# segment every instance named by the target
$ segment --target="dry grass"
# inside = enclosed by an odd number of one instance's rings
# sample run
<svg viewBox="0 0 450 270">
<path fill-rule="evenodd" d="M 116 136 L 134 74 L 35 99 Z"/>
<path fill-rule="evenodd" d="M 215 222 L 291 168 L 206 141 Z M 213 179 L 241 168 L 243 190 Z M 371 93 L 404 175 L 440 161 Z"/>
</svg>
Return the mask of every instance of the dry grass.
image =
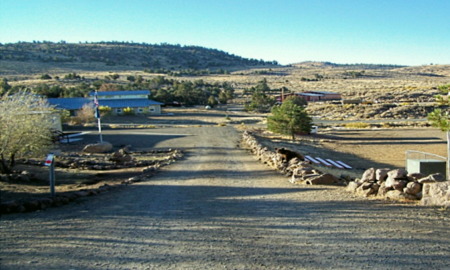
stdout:
<svg viewBox="0 0 450 270">
<path fill-rule="evenodd" d="M 345 174 L 357 177 L 360 177 L 364 170 L 371 167 L 380 168 L 404 168 L 406 161 L 406 150 L 412 150 L 426 152 L 446 157 L 447 155 L 445 134 L 437 129 L 429 128 L 361 129 L 331 129 L 320 130 L 318 135 L 310 136 L 304 136 L 295 141 L 286 136 L 275 135 L 271 133 L 260 130 L 258 133 L 261 138 L 265 138 L 265 144 L 274 149 L 276 147 L 285 147 L 313 157 L 329 158 L 335 160 L 340 160 L 352 166 L 355 169 L 350 171 L 336 169 L 332 169 L 335 175 Z M 330 170 L 323 167 L 320 168 Z"/>
</svg>

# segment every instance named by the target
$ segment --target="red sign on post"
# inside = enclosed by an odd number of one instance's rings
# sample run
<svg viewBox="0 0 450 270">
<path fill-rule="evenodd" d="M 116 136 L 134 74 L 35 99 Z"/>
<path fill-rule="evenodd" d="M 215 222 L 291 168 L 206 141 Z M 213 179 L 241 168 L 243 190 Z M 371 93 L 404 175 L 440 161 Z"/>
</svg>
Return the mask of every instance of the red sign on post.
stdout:
<svg viewBox="0 0 450 270">
<path fill-rule="evenodd" d="M 51 166 L 54 160 L 54 154 L 48 154 L 48 155 L 45 161 L 44 165 L 47 166 Z"/>
</svg>

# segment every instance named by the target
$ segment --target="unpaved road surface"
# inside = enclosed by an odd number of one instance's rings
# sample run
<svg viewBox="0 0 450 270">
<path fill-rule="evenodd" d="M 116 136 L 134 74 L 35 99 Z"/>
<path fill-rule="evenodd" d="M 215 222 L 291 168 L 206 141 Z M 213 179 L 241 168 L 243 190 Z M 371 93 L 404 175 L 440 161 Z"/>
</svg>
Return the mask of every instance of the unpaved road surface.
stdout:
<svg viewBox="0 0 450 270">
<path fill-rule="evenodd" d="M 203 126 L 192 128 L 145 130 L 134 130 L 135 144 L 147 141 L 154 147 L 184 148 L 186 156 L 183 160 L 164 168 L 160 173 L 146 181 L 78 201 L 73 204 L 34 213 L 4 215 L 0 222 L 0 269 L 7 269 L 450 269 L 450 216 L 447 210 L 355 198 L 340 187 L 316 187 L 292 185 L 282 176 L 257 161 L 244 150 L 237 147 L 240 136 L 232 127 Z"/>
</svg>

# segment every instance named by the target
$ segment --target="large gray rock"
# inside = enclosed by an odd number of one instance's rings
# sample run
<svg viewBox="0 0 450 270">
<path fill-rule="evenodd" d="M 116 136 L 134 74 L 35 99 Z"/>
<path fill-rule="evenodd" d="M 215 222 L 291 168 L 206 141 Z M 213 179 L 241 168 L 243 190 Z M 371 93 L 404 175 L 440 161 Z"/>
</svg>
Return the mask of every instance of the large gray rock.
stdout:
<svg viewBox="0 0 450 270">
<path fill-rule="evenodd" d="M 450 207 L 450 181 L 445 181 L 447 182 L 425 183 L 423 186 L 422 196 L 421 203 L 422 205 L 433 206 L 439 206 Z"/>
<path fill-rule="evenodd" d="M 129 163 L 134 160 L 133 159 L 132 157 L 126 149 L 121 149 L 111 154 L 110 159 L 112 161 L 116 163 L 117 164 L 124 164 Z"/>
<path fill-rule="evenodd" d="M 372 182 L 376 180 L 376 173 L 375 168 L 368 168 L 363 174 L 360 180 L 360 182 Z"/>
<path fill-rule="evenodd" d="M 109 152 L 113 149 L 113 145 L 111 143 L 107 142 L 101 142 L 103 143 L 90 144 L 86 145 L 83 150 L 83 152 L 90 153 L 102 153 Z"/>
<path fill-rule="evenodd" d="M 382 169 L 377 169 L 375 172 L 375 176 L 377 181 L 382 182 L 384 182 L 386 179 L 388 175 L 388 172 L 392 169 L 386 168 L 380 168 Z"/>
<path fill-rule="evenodd" d="M 404 193 L 404 192 L 397 190 L 389 190 L 385 195 L 385 196 L 387 199 L 403 201 L 404 200 L 417 200 L 416 196 Z"/>
<path fill-rule="evenodd" d="M 361 185 L 360 184 L 354 181 L 350 181 L 347 186 L 346 189 L 347 191 L 352 192 L 356 192 L 357 188 Z"/>
<path fill-rule="evenodd" d="M 416 181 L 420 179 L 425 177 L 427 175 L 425 175 L 421 173 L 409 173 L 407 177 L 412 181 Z"/>
<path fill-rule="evenodd" d="M 416 182 L 409 182 L 403 190 L 403 192 L 408 194 L 415 195 L 420 192 L 422 191 L 422 185 Z"/>
<path fill-rule="evenodd" d="M 380 186 L 379 184 L 367 182 L 365 183 L 364 183 L 356 189 L 356 191 L 357 193 L 366 197 L 370 196 L 371 195 L 376 195 Z"/>
<path fill-rule="evenodd" d="M 422 178 L 417 181 L 422 184 L 428 183 L 441 182 L 445 181 L 445 177 L 441 174 L 439 173 L 435 173 L 437 174 L 432 174 Z"/>
<path fill-rule="evenodd" d="M 310 178 L 306 180 L 306 183 L 312 185 L 329 185 L 338 183 L 339 179 L 331 174 L 326 173 L 315 177 Z"/>
<path fill-rule="evenodd" d="M 404 169 L 396 169 L 388 172 L 388 176 L 386 180 L 386 187 L 398 187 L 400 183 L 400 182 L 398 181 L 407 179 L 407 171 Z M 403 189 L 404 185 L 402 188 Z"/>
<path fill-rule="evenodd" d="M 386 187 L 386 182 L 382 182 L 380 185 L 379 189 L 378 190 L 378 196 L 384 197 L 388 191 L 392 190 L 394 188 L 390 187 Z"/>
</svg>

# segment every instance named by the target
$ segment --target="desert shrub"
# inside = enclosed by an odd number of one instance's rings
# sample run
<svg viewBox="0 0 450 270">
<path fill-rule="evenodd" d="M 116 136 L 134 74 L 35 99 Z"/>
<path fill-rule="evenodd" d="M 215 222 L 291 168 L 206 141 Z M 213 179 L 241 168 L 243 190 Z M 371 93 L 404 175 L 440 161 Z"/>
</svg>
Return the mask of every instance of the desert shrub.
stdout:
<svg viewBox="0 0 450 270">
<path fill-rule="evenodd" d="M 95 111 L 93 106 L 91 105 L 93 104 L 86 104 L 78 111 L 77 112 L 76 119 L 77 117 L 81 124 L 82 123 L 87 123 L 91 122 L 95 120 Z"/>
<path fill-rule="evenodd" d="M 61 121 L 63 123 L 69 123 L 71 119 L 70 114 L 71 113 L 67 110 L 62 110 L 60 111 Z"/>
<path fill-rule="evenodd" d="M 71 125 L 81 125 L 83 123 L 80 117 L 76 116 L 71 116 L 73 117 L 69 117 L 69 119 L 67 121 L 68 124 Z"/>
<path fill-rule="evenodd" d="M 123 114 L 126 115 L 134 115 L 135 113 L 134 109 L 129 107 L 123 109 Z"/>
<path fill-rule="evenodd" d="M 345 126 L 347 128 L 354 128 L 361 129 L 370 127 L 370 124 L 369 123 L 361 122 L 353 122 L 349 123 L 346 123 Z"/>
<path fill-rule="evenodd" d="M 53 108 L 48 104 L 47 100 L 26 91 L 21 91 L 13 95 L 6 95 L 0 96 L 0 173 L 12 173 L 12 170 L 16 163 L 16 159 L 29 157 L 33 155 L 40 155 L 46 153 L 50 147 L 52 142 L 52 129 L 53 125 L 48 113 L 52 112 Z"/>
<path fill-rule="evenodd" d="M 112 108 L 108 106 L 99 106 L 99 109 L 101 116 L 107 116 L 111 115 L 112 111 Z"/>
<path fill-rule="evenodd" d="M 139 125 L 135 128 L 141 128 L 152 129 L 157 127 L 154 125 Z"/>
</svg>

